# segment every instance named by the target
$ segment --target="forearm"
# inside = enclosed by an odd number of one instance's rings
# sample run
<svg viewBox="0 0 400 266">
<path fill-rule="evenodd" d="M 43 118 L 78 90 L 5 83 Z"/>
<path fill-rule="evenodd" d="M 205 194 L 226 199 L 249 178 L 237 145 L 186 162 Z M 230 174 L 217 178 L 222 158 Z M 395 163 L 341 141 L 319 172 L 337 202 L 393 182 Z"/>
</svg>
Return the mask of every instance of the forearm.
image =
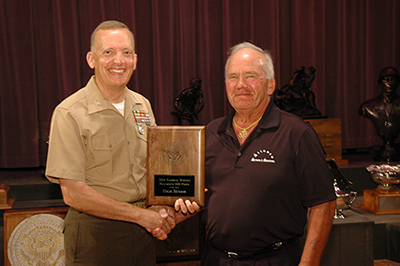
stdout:
<svg viewBox="0 0 400 266">
<path fill-rule="evenodd" d="M 64 200 L 66 204 L 78 210 L 94 216 L 108 219 L 121 220 L 131 222 L 135 222 L 131 214 L 132 210 L 136 207 L 126 203 L 117 201 L 89 187 L 83 182 L 73 181 L 64 179 L 60 179 L 60 184 L 62 191 Z"/>
<path fill-rule="evenodd" d="M 309 219 L 308 217 L 307 234 L 305 244 L 302 255 L 300 264 L 298 265 L 304 266 L 319 265 L 322 254 L 329 236 L 330 231 L 332 224 L 335 210 L 336 206 L 336 200 L 319 205 L 310 208 Z"/>
<path fill-rule="evenodd" d="M 60 184 L 62 191 L 64 200 L 66 204 L 88 214 L 98 217 L 115 220 L 125 221 L 138 224 L 150 231 L 159 228 L 163 230 L 167 233 L 175 226 L 169 224 L 166 220 L 161 218 L 159 213 L 151 210 L 139 208 L 128 203 L 117 201 L 89 187 L 86 183 L 70 180 L 60 179 Z"/>
</svg>

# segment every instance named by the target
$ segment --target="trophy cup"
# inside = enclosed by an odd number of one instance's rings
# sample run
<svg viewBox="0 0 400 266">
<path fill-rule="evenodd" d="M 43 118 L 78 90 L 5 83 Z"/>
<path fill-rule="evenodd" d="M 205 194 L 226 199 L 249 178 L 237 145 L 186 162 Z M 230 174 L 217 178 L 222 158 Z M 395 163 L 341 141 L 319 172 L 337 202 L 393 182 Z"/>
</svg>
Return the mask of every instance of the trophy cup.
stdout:
<svg viewBox="0 0 400 266">
<path fill-rule="evenodd" d="M 146 205 L 174 205 L 175 201 L 180 198 L 196 202 L 200 206 L 204 206 L 205 172 L 205 126 L 149 126 L 148 131 L 147 160 L 147 186 Z"/>
<path fill-rule="evenodd" d="M 345 219 L 345 215 L 341 212 L 345 209 L 350 209 L 352 204 L 355 200 L 357 197 L 357 193 L 358 192 L 341 190 L 338 185 L 336 179 L 334 179 L 334 183 L 333 184 L 336 196 L 337 196 L 336 202 L 336 206 L 334 218 L 337 219 Z"/>
<path fill-rule="evenodd" d="M 350 208 L 357 196 L 357 192 L 351 190 L 353 183 L 344 176 L 337 165 L 334 159 L 330 157 L 325 157 L 326 161 L 328 164 L 333 175 L 333 185 L 335 193 L 337 197 L 336 202 L 336 206 L 334 218 L 337 219 L 345 219 L 345 217 L 341 210 Z"/>
<path fill-rule="evenodd" d="M 396 165 L 394 166 L 386 164 L 380 165 L 371 165 L 366 168 L 370 173 L 372 180 L 379 184 L 377 188 L 368 190 L 364 190 L 364 199 L 363 203 L 360 207 L 372 213 L 377 214 L 393 214 L 400 213 L 400 190 L 397 186 L 400 182 L 400 165 Z"/>
</svg>

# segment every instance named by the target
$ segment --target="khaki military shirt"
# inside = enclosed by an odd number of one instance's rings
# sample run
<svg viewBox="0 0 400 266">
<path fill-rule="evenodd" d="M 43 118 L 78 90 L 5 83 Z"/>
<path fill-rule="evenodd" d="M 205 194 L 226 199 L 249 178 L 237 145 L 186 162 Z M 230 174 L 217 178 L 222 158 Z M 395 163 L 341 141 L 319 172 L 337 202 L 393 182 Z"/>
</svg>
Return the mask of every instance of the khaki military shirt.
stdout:
<svg viewBox="0 0 400 266">
<path fill-rule="evenodd" d="M 95 82 L 94 75 L 86 86 L 67 98 L 54 109 L 51 125 L 48 155 L 46 169 L 46 175 L 49 180 L 56 183 L 61 178 L 86 182 L 93 189 L 119 201 L 130 202 L 145 198 L 146 192 L 146 163 L 147 141 L 147 126 L 155 124 L 155 119 L 149 101 L 141 95 L 126 88 L 124 116 L 102 95 Z M 136 122 L 139 114 L 148 119 L 148 121 Z"/>
</svg>

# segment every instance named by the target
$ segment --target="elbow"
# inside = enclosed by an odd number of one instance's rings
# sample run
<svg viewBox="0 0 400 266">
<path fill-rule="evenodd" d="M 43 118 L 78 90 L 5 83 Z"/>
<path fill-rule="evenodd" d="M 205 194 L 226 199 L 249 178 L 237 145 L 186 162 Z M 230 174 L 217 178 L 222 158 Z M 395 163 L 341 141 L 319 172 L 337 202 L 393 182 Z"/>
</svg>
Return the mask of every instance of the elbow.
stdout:
<svg viewBox="0 0 400 266">
<path fill-rule="evenodd" d="M 76 201 L 77 203 L 76 196 L 74 195 L 74 191 L 75 191 L 70 185 L 70 181 L 60 179 L 60 185 L 62 193 L 64 203 L 69 206 L 72 207 L 76 208 Z"/>
<path fill-rule="evenodd" d="M 67 196 L 67 194 L 63 192 L 63 200 L 65 204 L 71 207 L 74 207 L 73 201 L 71 197 Z"/>
<path fill-rule="evenodd" d="M 74 201 L 72 196 L 69 194 L 67 189 L 63 189 L 62 187 L 62 192 L 63 200 L 65 204 L 71 207 L 75 207 L 74 205 Z"/>
</svg>

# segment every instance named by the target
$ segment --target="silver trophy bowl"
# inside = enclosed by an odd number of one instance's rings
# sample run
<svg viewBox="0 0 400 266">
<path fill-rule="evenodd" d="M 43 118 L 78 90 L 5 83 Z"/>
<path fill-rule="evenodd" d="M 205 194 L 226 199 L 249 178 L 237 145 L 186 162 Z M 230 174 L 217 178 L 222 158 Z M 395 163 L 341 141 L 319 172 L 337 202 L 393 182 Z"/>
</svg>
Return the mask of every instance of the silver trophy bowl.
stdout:
<svg viewBox="0 0 400 266">
<path fill-rule="evenodd" d="M 371 175 L 372 180 L 379 184 L 377 188 L 383 191 L 391 191 L 400 189 L 396 186 L 396 185 L 400 184 L 400 165 L 393 165 L 383 164 L 381 165 L 371 165 L 366 168 L 370 173 Z"/>
</svg>

